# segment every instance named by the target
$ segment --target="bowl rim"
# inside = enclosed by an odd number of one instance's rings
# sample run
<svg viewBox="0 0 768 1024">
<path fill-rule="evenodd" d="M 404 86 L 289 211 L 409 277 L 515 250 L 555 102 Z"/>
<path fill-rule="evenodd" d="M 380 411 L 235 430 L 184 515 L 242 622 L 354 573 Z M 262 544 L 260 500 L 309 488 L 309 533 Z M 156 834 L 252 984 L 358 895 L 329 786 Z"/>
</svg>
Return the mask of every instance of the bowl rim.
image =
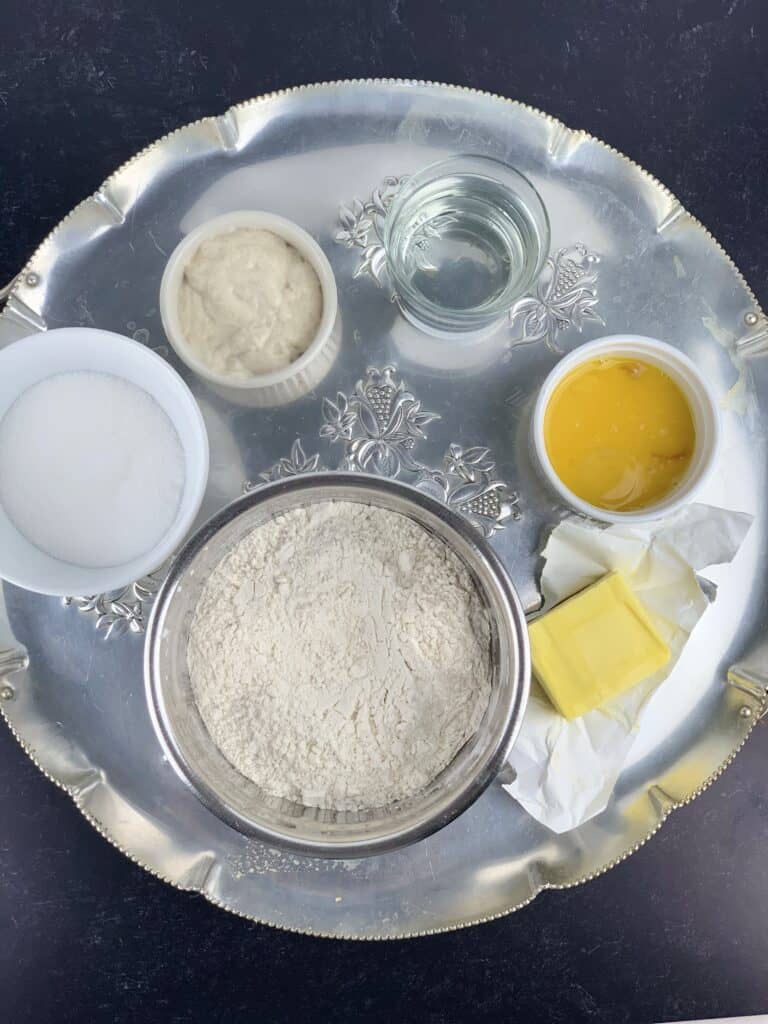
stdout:
<svg viewBox="0 0 768 1024">
<path fill-rule="evenodd" d="M 338 311 L 338 295 L 335 277 L 329 260 L 316 240 L 296 222 L 265 210 L 238 210 L 209 218 L 188 233 L 171 252 L 162 274 L 159 295 L 159 307 L 162 325 L 169 342 L 180 359 L 199 376 L 218 386 L 235 390 L 250 390 L 270 387 L 289 380 L 304 369 L 315 357 L 333 330 Z M 215 372 L 194 353 L 180 325 L 178 313 L 178 295 L 184 268 L 202 241 L 235 230 L 239 227 L 262 228 L 278 235 L 299 251 L 315 270 L 321 285 L 323 308 L 319 324 L 312 340 L 303 353 L 286 367 L 246 378 L 239 378 Z"/>
<path fill-rule="evenodd" d="M 464 812 L 485 790 L 499 774 L 518 735 L 529 696 L 531 672 L 530 655 L 525 614 L 516 591 L 501 560 L 486 541 L 465 518 L 431 496 L 401 481 L 362 472 L 320 471 L 266 484 L 231 502 L 198 530 L 182 547 L 156 597 L 148 622 L 144 652 L 145 694 L 156 735 L 173 769 L 204 805 L 224 822 L 243 834 L 253 836 L 274 847 L 321 858 L 357 858 L 389 852 L 428 837 Z M 202 780 L 177 743 L 164 701 L 161 680 L 161 650 L 167 610 L 197 556 L 223 528 L 271 499 L 288 495 L 301 496 L 321 488 L 338 489 L 339 498 L 324 495 L 317 500 L 350 500 L 349 492 L 360 491 L 364 501 L 379 493 L 402 499 L 435 516 L 450 529 L 456 530 L 489 572 L 504 613 L 493 618 L 497 629 L 504 629 L 511 653 L 507 685 L 512 691 L 502 728 L 497 731 L 488 752 L 437 813 L 402 828 L 373 837 L 331 841 L 301 837 L 267 826 L 232 808 L 215 790 Z"/>
<path fill-rule="evenodd" d="M 189 497 L 180 504 L 179 513 L 166 534 L 150 551 L 128 562 L 102 568 L 90 568 L 52 559 L 71 570 L 72 584 L 47 584 L 25 573 L 5 572 L 0 552 L 0 577 L 12 584 L 35 593 L 62 598 L 84 593 L 110 592 L 122 589 L 161 566 L 185 538 L 200 510 L 208 482 L 210 455 L 209 439 L 202 412 L 190 388 L 178 372 L 163 357 L 140 342 L 107 329 L 78 326 L 68 326 L 37 333 L 15 341 L 0 350 L 0 363 L 6 353 L 24 346 L 27 357 L 32 358 L 36 350 L 44 350 L 39 354 L 43 358 L 51 343 L 72 354 L 70 372 L 93 370 L 87 360 L 78 360 L 77 339 L 98 340 L 99 345 L 132 353 L 132 358 L 145 362 L 149 374 L 156 379 L 164 377 L 169 389 L 175 391 L 188 408 L 192 422 L 194 436 L 192 440 L 199 459 Z M 178 424 L 167 410 L 162 408 L 179 436 Z M 55 370 L 39 377 L 38 382 L 56 374 L 66 370 Z M 96 370 L 121 377 L 120 370 Z"/>
<path fill-rule="evenodd" d="M 709 479 L 718 460 L 721 442 L 721 426 L 719 408 L 712 390 L 699 369 L 689 356 L 669 343 L 644 335 L 622 333 L 598 338 L 580 345 L 558 361 L 543 382 L 536 398 L 531 421 L 531 442 L 537 467 L 549 485 L 568 507 L 593 519 L 612 524 L 640 524 L 654 522 L 673 514 L 690 502 Z M 582 499 L 564 484 L 554 469 L 546 448 L 544 426 L 546 410 L 555 389 L 565 376 L 581 364 L 602 354 L 609 354 L 613 351 L 623 355 L 654 359 L 679 384 L 683 379 L 689 389 L 696 393 L 708 422 L 706 436 L 699 440 L 704 447 L 699 468 L 693 478 L 682 483 L 670 496 L 655 504 L 642 509 L 625 512 L 603 509 Z"/>
</svg>

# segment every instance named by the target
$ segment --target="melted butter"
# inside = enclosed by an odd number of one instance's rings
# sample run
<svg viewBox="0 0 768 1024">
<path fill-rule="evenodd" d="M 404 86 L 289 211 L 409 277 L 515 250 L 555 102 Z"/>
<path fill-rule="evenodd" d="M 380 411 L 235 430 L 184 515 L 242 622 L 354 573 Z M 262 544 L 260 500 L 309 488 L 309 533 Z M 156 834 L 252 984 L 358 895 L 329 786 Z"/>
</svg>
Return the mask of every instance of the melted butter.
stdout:
<svg viewBox="0 0 768 1024">
<path fill-rule="evenodd" d="M 557 475 L 574 494 L 593 505 L 611 511 L 634 511 L 658 503 L 673 491 L 685 475 L 694 452 L 695 430 L 690 407 L 679 386 L 659 367 L 637 360 L 617 356 L 587 361 L 568 374 L 555 389 L 546 410 L 544 430 L 547 453 Z"/>
</svg>

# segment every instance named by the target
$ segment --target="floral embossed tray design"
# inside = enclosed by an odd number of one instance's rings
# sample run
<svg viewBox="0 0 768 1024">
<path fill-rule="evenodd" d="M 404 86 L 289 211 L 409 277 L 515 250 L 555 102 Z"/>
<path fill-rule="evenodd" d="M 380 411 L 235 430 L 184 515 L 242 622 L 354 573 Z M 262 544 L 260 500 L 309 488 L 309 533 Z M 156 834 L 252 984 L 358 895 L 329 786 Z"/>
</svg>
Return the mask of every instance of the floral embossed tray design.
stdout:
<svg viewBox="0 0 768 1024">
<path fill-rule="evenodd" d="M 714 578 L 720 592 L 707 624 L 686 650 L 674 701 L 659 692 L 606 812 L 562 837 L 538 825 L 496 784 L 461 817 L 429 839 L 393 854 L 351 862 L 311 860 L 273 850 L 233 831 L 201 805 L 164 759 L 150 721 L 142 680 L 142 631 L 164 568 L 118 593 L 50 600 L 5 584 L 0 592 L 0 709 L 34 762 L 69 793 L 88 820 L 126 854 L 165 880 L 248 918 L 311 934 L 389 939 L 447 930 L 512 912 L 546 889 L 578 884 L 613 866 L 647 840 L 675 807 L 694 797 L 733 759 L 766 705 L 768 649 L 766 558 L 768 507 L 768 323 L 736 267 L 708 232 L 650 174 L 600 142 L 524 105 L 469 90 L 411 82 L 376 81 L 306 87 L 260 98 L 172 132 L 124 165 L 52 232 L 3 296 L 0 346 L 56 324 L 89 324 L 123 332 L 155 350 L 185 374 L 203 411 L 211 443 L 211 472 L 202 515 L 209 516 L 250 486 L 327 467 L 384 474 L 422 488 L 463 514 L 488 537 L 527 603 L 535 604 L 542 537 L 563 512 L 538 479 L 528 454 L 530 408 L 537 389 L 561 353 L 608 330 L 661 336 L 706 365 L 708 378 L 721 398 L 727 460 L 703 500 L 755 515 L 740 557 Z M 192 229 L 215 214 L 257 206 L 293 218 L 314 235 L 331 261 L 339 290 L 339 353 L 314 391 L 285 405 L 237 406 L 186 371 L 167 344 L 158 315 L 158 289 L 167 254 Z M 402 179 L 437 159 L 459 152 L 485 153 L 511 162 L 534 181 L 549 209 L 553 232 L 550 258 L 534 292 L 519 301 L 495 336 L 464 348 L 422 336 L 401 316 L 387 276 L 381 241 L 382 218 Z"/>
</svg>

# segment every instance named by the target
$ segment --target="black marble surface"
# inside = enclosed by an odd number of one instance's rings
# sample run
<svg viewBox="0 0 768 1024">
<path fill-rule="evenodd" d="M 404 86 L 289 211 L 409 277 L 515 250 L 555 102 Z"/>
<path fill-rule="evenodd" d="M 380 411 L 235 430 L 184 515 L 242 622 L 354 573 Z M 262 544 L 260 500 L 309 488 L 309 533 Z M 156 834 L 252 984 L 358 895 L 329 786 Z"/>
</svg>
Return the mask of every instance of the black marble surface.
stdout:
<svg viewBox="0 0 768 1024">
<path fill-rule="evenodd" d="M 532 906 L 505 920 L 454 934 L 404 943 L 360 944 L 313 940 L 251 925 L 161 884 L 125 859 L 91 829 L 64 795 L 37 773 L 5 728 L 0 729 L 0 1022 L 374 1021 L 465 1022 L 645 1022 L 768 1012 L 768 733 L 760 725 L 735 763 L 707 793 L 671 818 L 658 836 L 627 862 L 584 888 L 540 896 Z M 768 222 L 768 89 L 766 79 L 768 8 L 764 0 L 640 0 L 616 2 L 548 0 L 380 0 L 376 2 L 179 0 L 2 0 L 0 12 L 0 281 L 10 279 L 51 227 L 120 163 L 165 131 L 254 95 L 288 85 L 344 77 L 405 76 L 467 84 L 524 100 L 602 138 L 638 161 L 668 185 L 730 251 L 765 306 Z"/>
</svg>

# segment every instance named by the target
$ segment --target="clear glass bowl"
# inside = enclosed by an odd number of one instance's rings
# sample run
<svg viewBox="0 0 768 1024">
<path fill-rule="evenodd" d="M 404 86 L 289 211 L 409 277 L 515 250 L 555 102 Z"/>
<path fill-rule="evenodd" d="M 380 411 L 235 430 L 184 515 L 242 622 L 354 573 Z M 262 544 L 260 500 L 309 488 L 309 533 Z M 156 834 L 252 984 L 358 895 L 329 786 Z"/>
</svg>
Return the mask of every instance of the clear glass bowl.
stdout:
<svg viewBox="0 0 768 1024">
<path fill-rule="evenodd" d="M 501 161 L 485 156 L 463 155 L 433 164 L 409 178 L 391 203 L 383 230 L 388 269 L 403 313 L 416 327 L 436 335 L 475 333 L 485 330 L 503 317 L 517 299 L 528 291 L 539 275 L 549 250 L 550 226 L 547 211 L 537 190 L 523 174 Z"/>
</svg>

